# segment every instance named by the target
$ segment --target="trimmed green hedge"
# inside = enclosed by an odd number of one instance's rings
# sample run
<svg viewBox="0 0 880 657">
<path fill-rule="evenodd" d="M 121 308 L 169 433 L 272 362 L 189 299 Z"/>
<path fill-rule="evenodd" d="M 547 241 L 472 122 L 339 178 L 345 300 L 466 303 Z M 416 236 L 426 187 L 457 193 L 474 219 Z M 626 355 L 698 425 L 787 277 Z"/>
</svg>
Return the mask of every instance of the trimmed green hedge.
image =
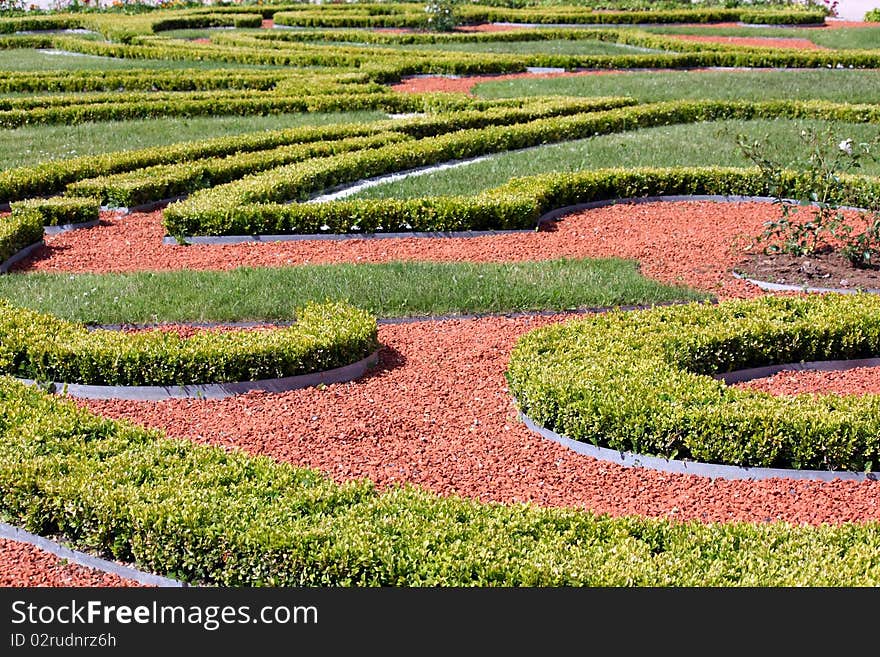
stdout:
<svg viewBox="0 0 880 657">
<path fill-rule="evenodd" d="M 168 165 L 162 164 L 144 168 L 135 171 L 82 180 L 68 185 L 66 193 L 71 194 L 96 197 L 104 204 L 112 207 L 133 207 L 148 203 L 187 195 L 197 190 L 228 182 L 259 171 L 333 154 L 377 148 L 411 139 L 405 135 L 393 132 L 385 132 L 374 135 L 283 146 L 274 149 L 249 152 Z"/>
<path fill-rule="evenodd" d="M 308 304 L 296 313 L 297 321 L 292 327 L 267 330 L 202 331 L 185 338 L 172 331 L 158 330 L 131 333 L 122 331 L 95 330 L 48 315 L 13 306 L 0 299 L 0 373 L 46 382 L 126 386 L 157 385 L 164 386 L 262 380 L 324 371 L 357 362 L 374 352 L 378 346 L 376 320 L 367 313 L 344 303 Z"/>
<path fill-rule="evenodd" d="M 381 225 L 384 230 L 405 230 L 405 224 L 444 223 L 446 217 L 459 217 L 456 223 L 461 229 L 481 227 L 508 228 L 512 217 L 520 228 L 537 218 L 530 208 L 554 209 L 541 201 L 516 194 L 515 206 L 501 206 L 495 193 L 474 198 L 371 203 L 360 201 L 331 204 L 292 205 L 285 202 L 304 199 L 326 188 L 366 178 L 463 158 L 651 126 L 733 118 L 795 117 L 880 122 L 880 110 L 874 106 L 785 101 L 758 103 L 727 101 L 671 101 L 568 116 L 546 118 L 507 127 L 492 126 L 430 137 L 411 143 L 311 160 L 298 166 L 281 167 L 198 192 L 186 200 L 168 205 L 163 214 L 168 235 L 212 235 L 307 232 L 326 224 L 332 232 L 347 232 L 353 224 L 370 233 Z M 388 206 L 387 221 L 381 221 L 381 206 Z"/>
<path fill-rule="evenodd" d="M 41 226 L 53 226 L 84 223 L 99 220 L 100 201 L 90 196 L 84 197 L 69 196 L 67 197 L 35 198 L 11 203 L 11 216 L 13 220 L 36 213 L 41 217 Z"/>
<path fill-rule="evenodd" d="M 288 73 L 260 70 L 215 70 L 185 69 L 168 71 L 148 69 L 133 69 L 129 70 L 46 71 L 42 72 L 22 71 L 5 71 L 0 81 L 0 93 L 27 92 L 99 92 L 138 91 L 205 91 L 219 89 L 266 90 L 273 89 L 278 82 L 289 77 Z"/>
<path fill-rule="evenodd" d="M 18 212 L 16 216 L 8 216 L 0 218 L 0 263 L 3 263 L 23 249 L 42 240 L 44 233 L 43 215 L 39 212 L 32 209 L 24 212 Z"/>
<path fill-rule="evenodd" d="M 569 99 L 549 99 L 534 98 L 497 101 L 481 101 L 455 94 L 398 95 L 403 111 L 441 113 L 401 120 L 383 121 L 366 124 L 345 124 L 315 127 L 302 127 L 216 138 L 195 142 L 185 142 L 171 145 L 52 161 L 33 166 L 0 171 L 0 203 L 61 192 L 69 184 L 81 180 L 137 170 L 161 164 L 171 165 L 207 158 L 213 158 L 270 149 L 300 143 L 335 140 L 394 131 L 417 137 L 463 129 L 524 122 L 538 118 L 566 115 L 632 105 L 635 101 L 627 98 Z"/>
<path fill-rule="evenodd" d="M 331 233 L 534 229 L 539 218 L 549 211 L 568 206 L 597 201 L 663 195 L 735 195 L 768 196 L 777 191 L 793 198 L 809 197 L 811 180 L 804 173 L 788 172 L 780 182 L 781 189 L 771 190 L 770 183 L 758 168 L 659 168 L 599 169 L 568 174 L 549 174 L 511 179 L 507 184 L 470 197 L 431 197 L 415 199 L 368 199 L 342 200 L 319 203 L 248 203 L 233 207 L 195 206 L 178 201 L 166 207 L 163 219 L 166 233 L 179 239 L 195 235 L 244 235 L 297 233 L 302 234 Z M 866 207 L 880 197 L 880 179 L 853 176 L 844 178 L 837 202 Z"/>
<path fill-rule="evenodd" d="M 410 140 L 414 137 L 451 132 L 467 128 L 516 124 L 544 117 L 562 116 L 633 104 L 633 100 L 608 98 L 587 102 L 579 100 L 543 101 L 525 104 L 521 107 L 491 107 L 487 110 L 459 111 L 437 116 L 415 117 L 402 121 L 378 122 L 374 124 L 376 134 L 301 144 L 286 145 L 254 152 L 234 152 L 226 155 L 171 164 L 164 163 L 121 173 L 90 178 L 68 184 L 65 193 L 99 197 L 105 204 L 123 207 L 128 207 L 189 194 L 197 190 L 222 184 L 256 173 L 288 164 L 341 153 L 362 151 Z M 388 127 L 388 131 L 378 132 L 382 127 Z"/>
<path fill-rule="evenodd" d="M 21 109 L 0 110 L 0 128 L 7 129 L 28 125 L 51 124 L 72 124 L 95 121 L 113 121 L 165 117 L 185 117 L 231 115 L 242 116 L 287 113 L 380 110 L 392 112 L 407 111 L 415 102 L 404 95 L 385 90 L 377 93 L 319 94 L 313 96 L 299 94 L 283 95 L 271 92 L 247 91 L 236 95 L 226 92 L 214 94 L 207 92 L 204 98 L 183 96 L 178 98 L 156 99 L 145 98 L 129 102 L 123 99 L 56 106 L 51 100 L 46 106 Z"/>
<path fill-rule="evenodd" d="M 506 376 L 510 390 L 521 410 L 539 424 L 576 440 L 622 451 L 719 464 L 835 471 L 871 471 L 880 466 L 880 395 L 851 396 L 823 395 L 775 396 L 765 392 L 727 386 L 710 375 L 772 364 L 867 358 L 880 355 L 880 296 L 865 293 L 855 295 L 833 294 L 798 297 L 767 296 L 755 300 L 723 302 L 717 305 L 699 303 L 632 313 L 616 311 L 588 319 L 540 329 L 523 336 L 513 348 Z"/>
<path fill-rule="evenodd" d="M 614 518 L 576 509 L 551 509 L 522 504 L 503 505 L 429 493 L 409 486 L 378 489 L 366 480 L 337 484 L 320 473 L 245 454 L 166 439 L 158 432 L 98 417 L 68 401 L 0 377 L 0 513 L 8 522 L 43 535 L 65 535 L 78 547 L 195 584 L 226 586 L 829 586 L 877 586 L 880 582 L 880 527 L 877 523 L 807 526 L 778 523 L 702 523 L 631 517 Z"/>
<path fill-rule="evenodd" d="M 590 7 L 567 6 L 551 6 L 518 8 L 481 6 L 463 4 L 455 9 L 460 24 L 476 24 L 489 22 L 599 24 L 710 23 L 733 21 L 755 24 L 796 25 L 823 23 L 828 11 L 822 9 L 807 10 L 793 8 L 789 10 L 704 8 L 661 9 L 620 11 L 595 11 Z M 300 27 L 409 27 L 416 28 L 425 26 L 424 5 L 416 3 L 395 3 L 394 5 L 358 4 L 348 7 L 333 5 L 318 8 L 311 6 L 276 12 L 274 18 L 275 24 Z"/>
<path fill-rule="evenodd" d="M 130 171 L 160 164 L 173 164 L 205 158 L 220 157 L 241 152 L 252 152 L 291 144 L 317 142 L 379 133 L 384 128 L 367 124 L 351 124 L 313 127 L 299 127 L 280 130 L 214 138 L 196 142 L 183 142 L 169 145 L 50 161 L 36 165 L 0 171 L 0 201 L 10 202 L 36 196 L 61 192 L 69 183 L 92 177 Z"/>
</svg>

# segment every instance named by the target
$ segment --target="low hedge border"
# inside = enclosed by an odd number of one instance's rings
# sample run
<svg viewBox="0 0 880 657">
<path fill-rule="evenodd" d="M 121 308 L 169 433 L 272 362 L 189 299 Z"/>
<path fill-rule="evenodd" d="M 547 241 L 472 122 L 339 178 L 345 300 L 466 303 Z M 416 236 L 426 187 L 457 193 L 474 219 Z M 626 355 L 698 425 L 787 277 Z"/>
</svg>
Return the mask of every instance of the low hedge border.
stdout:
<svg viewBox="0 0 880 657">
<path fill-rule="evenodd" d="M 129 566 L 71 549 L 58 543 L 15 527 L 6 523 L 0 522 L 0 538 L 33 545 L 43 551 L 54 555 L 68 563 L 72 563 L 115 575 L 121 578 L 135 581 L 148 586 L 173 587 L 187 586 L 182 582 L 150 573 L 146 573 Z"/>
<path fill-rule="evenodd" d="M 459 111 L 445 114 L 391 122 L 377 122 L 361 128 L 361 132 L 375 132 L 370 135 L 283 145 L 276 148 L 236 152 L 171 164 L 164 163 L 124 172 L 80 180 L 67 185 L 65 194 L 99 197 L 107 205 L 131 208 L 183 197 L 195 191 L 233 181 L 252 174 L 297 162 L 348 152 L 357 152 L 410 140 L 414 137 L 451 132 L 471 126 L 515 125 L 544 117 L 563 116 L 634 104 L 631 99 L 608 98 L 589 102 L 565 99 L 560 101 L 525 104 L 521 107 L 491 107 L 487 110 Z M 388 131 L 379 132 L 383 126 Z"/>
<path fill-rule="evenodd" d="M 0 202 L 7 202 L 62 192 L 68 184 L 81 180 L 131 171 L 161 164 L 173 165 L 205 158 L 230 156 L 296 144 L 336 140 L 371 135 L 387 131 L 401 132 L 416 137 L 449 132 L 461 129 L 520 123 L 540 118 L 603 110 L 636 104 L 631 98 L 563 99 L 556 100 L 532 99 L 493 101 L 476 101 L 463 95 L 437 94 L 401 95 L 397 96 L 403 110 L 413 112 L 431 112 L 428 116 L 410 119 L 296 128 L 245 134 L 170 145 L 51 161 L 35 165 L 0 171 Z"/>
<path fill-rule="evenodd" d="M 736 480 L 745 480 L 786 479 L 831 482 L 836 480 L 849 481 L 877 481 L 880 477 L 874 472 L 829 471 L 815 470 L 798 470 L 787 468 L 744 467 L 712 464 L 700 462 L 649 456 L 602 447 L 572 439 L 540 426 L 523 413 L 519 413 L 519 417 L 528 428 L 544 438 L 562 445 L 579 454 L 630 468 L 645 468 L 657 471 L 706 477 L 711 479 Z M 845 363 L 856 362 L 863 364 L 851 367 L 880 365 L 880 359 L 865 359 L 860 361 L 844 361 Z M 803 366 L 808 364 L 794 364 L 790 369 L 811 369 Z"/>
<path fill-rule="evenodd" d="M 513 179 L 507 184 L 472 197 L 431 197 L 401 200 L 389 199 L 340 200 L 321 203 L 250 203 L 215 211 L 206 205 L 205 210 L 177 212 L 187 201 L 170 204 L 164 211 L 163 223 L 167 235 L 185 241 L 185 236 L 402 232 L 407 231 L 433 232 L 487 230 L 535 229 L 542 217 L 555 210 L 590 202 L 651 196 L 685 195 L 768 196 L 772 192 L 758 168 L 709 168 L 671 168 L 601 169 L 570 174 L 551 174 Z M 869 207 L 875 198 L 880 198 L 880 179 L 851 176 L 843 179 L 847 186 L 837 201 L 858 207 Z M 802 174 L 788 171 L 782 192 L 796 199 L 809 192 L 810 181 Z"/>
<path fill-rule="evenodd" d="M 614 311 L 593 318 L 540 329 L 523 336 L 513 348 L 505 377 L 521 411 L 539 425 L 577 441 L 624 452 L 734 466 L 809 470 L 871 472 L 880 461 L 880 395 L 851 396 L 823 395 L 774 396 L 764 392 L 728 387 L 714 375 L 773 364 L 869 358 L 880 354 L 880 296 L 862 293 L 789 297 L 767 296 L 752 300 L 656 308 L 639 313 Z"/>
<path fill-rule="evenodd" d="M 733 276 L 747 281 L 766 291 L 800 292 L 815 293 L 825 293 L 829 292 L 846 293 L 852 293 L 859 290 L 843 288 L 835 288 L 815 287 L 803 285 L 780 284 L 747 277 L 734 270 Z M 877 294 L 880 294 L 880 289 L 865 288 L 861 291 Z"/>
<path fill-rule="evenodd" d="M 19 213 L 16 217 L 10 216 L 0 219 L 0 272 L 5 272 L 17 261 L 27 256 L 29 252 L 42 242 L 44 234 L 44 228 L 41 214 L 34 212 Z M 27 254 L 22 252 L 28 250 Z"/>
<path fill-rule="evenodd" d="M 501 22 L 556 24 L 601 24 L 620 25 L 684 23 L 710 23 L 735 21 L 752 24 L 794 25 L 823 24 L 827 11 L 823 9 L 809 10 L 805 9 L 789 10 L 703 8 L 605 11 L 599 12 L 587 7 L 568 6 L 554 7 L 547 6 L 518 8 L 463 5 L 457 9 L 460 24 L 475 24 Z M 372 28 L 379 27 L 425 27 L 424 6 L 414 3 L 400 3 L 391 10 L 380 5 L 361 5 L 354 8 L 341 9 L 337 6 L 279 11 L 273 15 L 275 24 L 293 27 Z"/>
<path fill-rule="evenodd" d="M 214 383 L 249 382 L 289 377 L 320 372 L 351 364 L 369 356 L 378 349 L 376 320 L 367 313 L 344 303 L 307 304 L 296 313 L 297 321 L 290 327 L 268 330 L 259 329 L 223 332 L 206 331 L 184 338 L 171 331 L 158 330 L 132 333 L 102 330 L 91 331 L 86 327 L 0 301 L 0 373 L 34 381 L 106 386 L 180 386 Z"/>
<path fill-rule="evenodd" d="M 223 586 L 807 586 L 876 586 L 880 581 L 880 534 L 877 523 L 805 526 L 782 523 L 709 523 L 600 515 L 585 510 L 541 508 L 527 503 L 504 505 L 429 493 L 408 485 L 380 489 L 366 480 L 337 484 L 323 474 L 235 451 L 168 439 L 159 432 L 99 417 L 69 401 L 0 377 L 0 512 L 5 520 L 39 535 L 64 535 L 74 546 L 191 584 Z"/>
<path fill-rule="evenodd" d="M 63 197 L 35 198 L 10 203 L 11 215 L 12 220 L 33 216 L 38 216 L 41 225 L 45 227 L 65 227 L 86 224 L 95 224 L 99 221 L 100 201 L 92 196 L 65 196 Z"/>
<path fill-rule="evenodd" d="M 37 385 L 47 392 L 85 399 L 119 399 L 141 401 L 156 401 L 185 398 L 208 399 L 222 399 L 255 391 L 274 393 L 281 393 L 304 388 L 352 381 L 363 376 L 378 363 L 378 350 L 356 362 L 326 370 L 305 374 L 277 378 L 209 384 L 190 384 L 174 386 L 141 386 L 135 385 L 105 386 L 74 384 L 63 382 L 43 382 L 18 378 L 20 382 L 30 385 Z"/>
<path fill-rule="evenodd" d="M 301 165 L 280 167 L 196 193 L 184 201 L 170 204 L 164 213 L 166 232 L 171 235 L 224 234 L 247 234 L 305 232 L 295 225 L 298 217 L 307 217 L 312 210 L 292 209 L 286 202 L 304 200 L 325 189 L 361 179 L 492 153 L 646 127 L 728 118 L 748 118 L 788 116 L 832 117 L 877 121 L 880 116 L 876 107 L 809 103 L 776 102 L 762 103 L 711 101 L 672 101 L 536 120 L 504 128 L 493 126 L 428 137 L 405 147 L 392 145 L 367 152 L 358 152 L 311 160 Z M 417 228 L 415 222 L 399 221 L 390 225 L 374 221 L 376 204 L 360 202 L 370 220 L 364 230 L 373 232 L 380 226 L 385 230 L 402 230 L 408 222 L 418 231 L 510 228 L 501 224 L 474 226 L 464 222 L 449 226 L 423 225 Z M 331 232 L 348 232 L 347 228 L 340 231 L 328 222 Z M 355 206 L 335 206 L 348 211 Z M 307 232 L 315 232 L 320 223 Z"/>
<path fill-rule="evenodd" d="M 169 199 L 181 198 L 197 190 L 223 184 L 263 170 L 305 161 L 312 158 L 371 149 L 411 140 L 409 136 L 396 132 L 382 132 L 375 135 L 289 145 L 271 149 L 197 160 L 175 164 L 162 164 L 133 171 L 77 181 L 68 185 L 65 194 L 90 196 L 107 206 L 132 208 Z"/>
<path fill-rule="evenodd" d="M 0 93 L 33 93 L 52 92 L 56 93 L 89 92 L 103 93 L 123 91 L 206 91 L 225 89 L 254 90 L 271 90 L 290 73 L 261 70 L 236 70 L 224 69 L 219 71 L 192 69 L 166 71 L 150 69 L 130 69 L 132 70 L 78 71 L 5 71 L 0 83 Z"/>
</svg>

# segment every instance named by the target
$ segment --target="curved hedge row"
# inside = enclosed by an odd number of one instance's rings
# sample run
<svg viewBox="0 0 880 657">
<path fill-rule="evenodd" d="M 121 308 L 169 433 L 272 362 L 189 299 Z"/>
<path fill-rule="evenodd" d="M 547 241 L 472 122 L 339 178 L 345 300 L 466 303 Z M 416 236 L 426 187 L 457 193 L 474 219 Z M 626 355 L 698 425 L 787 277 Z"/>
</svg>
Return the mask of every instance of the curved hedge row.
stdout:
<svg viewBox="0 0 880 657">
<path fill-rule="evenodd" d="M 161 164 L 113 175 L 85 179 L 69 184 L 65 193 L 96 198 L 104 205 L 129 208 L 167 199 L 188 195 L 197 190 L 221 184 L 268 169 L 341 153 L 366 150 L 411 140 L 407 135 L 388 131 L 366 136 L 281 146 L 277 148 L 171 164 Z"/>
<path fill-rule="evenodd" d="M 659 308 L 637 313 L 617 312 L 539 329 L 523 336 L 514 347 L 506 374 L 511 393 L 524 413 L 540 424 L 570 438 L 617 450 L 718 464 L 824 470 L 870 471 L 880 465 L 880 396 L 803 395 L 779 397 L 760 391 L 728 387 L 711 375 L 764 365 L 873 357 L 880 355 L 880 296 L 865 293 L 855 295 L 835 294 L 788 297 L 768 296 L 753 300 Z"/>
<path fill-rule="evenodd" d="M 633 104 L 632 100 L 610 98 L 585 101 L 577 99 L 523 104 L 522 108 L 499 106 L 483 111 L 462 111 L 426 117 L 415 117 L 400 121 L 377 122 L 371 125 L 374 134 L 337 139 L 328 138 L 319 142 L 288 144 L 269 149 L 245 150 L 209 157 L 203 157 L 173 164 L 163 163 L 134 170 L 84 179 L 68 184 L 64 193 L 99 197 L 104 204 L 122 207 L 129 207 L 190 194 L 198 190 L 222 184 L 270 169 L 296 162 L 348 152 L 359 152 L 434 134 L 440 134 L 468 128 L 518 124 L 542 117 L 561 116 Z M 346 134 L 347 127 L 339 133 Z"/>
<path fill-rule="evenodd" d="M 201 331 L 186 339 L 172 331 L 157 330 L 131 333 L 121 331 L 95 330 L 48 315 L 12 306 L 0 299 L 0 373 L 43 382 L 131 386 L 153 385 L 164 386 L 263 380 L 323 371 L 357 362 L 378 349 L 376 320 L 366 312 L 343 303 L 308 304 L 296 313 L 297 321 L 292 327 L 267 330 Z"/>
<path fill-rule="evenodd" d="M 188 235 L 216 235 L 354 233 L 534 229 L 542 215 L 560 208 L 598 201 L 664 195 L 727 195 L 768 196 L 777 192 L 796 198 L 808 198 L 812 181 L 803 173 L 787 172 L 779 182 L 779 189 L 771 190 L 770 183 L 758 168 L 706 168 L 655 168 L 599 169 L 568 174 L 549 174 L 512 179 L 506 184 L 475 196 L 431 197 L 412 199 L 370 199 L 342 200 L 319 203 L 251 203 L 233 207 L 187 206 L 185 201 L 169 204 L 164 213 L 163 224 L 167 234 L 183 242 Z M 851 176 L 841 179 L 844 184 L 837 202 L 863 207 L 880 196 L 880 179 Z"/>
<path fill-rule="evenodd" d="M 195 584 L 230 586 L 871 586 L 880 585 L 880 531 L 877 523 L 807 526 L 778 523 L 703 523 L 632 517 L 615 518 L 575 509 L 553 509 L 524 504 L 503 505 L 429 493 L 410 486 L 380 490 L 366 480 L 338 484 L 320 473 L 262 458 L 165 438 L 160 432 L 102 418 L 67 401 L 0 377 L 0 513 L 16 525 L 43 535 L 64 535 L 76 546 Z"/>
<path fill-rule="evenodd" d="M 404 111 L 432 113 L 427 116 L 362 124 L 343 124 L 326 126 L 293 128 L 225 137 L 52 161 L 35 165 L 0 171 L 0 203 L 60 192 L 69 184 L 75 181 L 133 171 L 161 164 L 174 165 L 206 158 L 225 157 L 297 144 L 344 139 L 393 131 L 417 137 L 463 129 L 524 122 L 538 118 L 601 110 L 635 104 L 634 100 L 625 98 L 569 99 L 551 99 L 532 98 L 498 101 L 480 101 L 453 94 L 402 94 L 398 97 Z"/>
<path fill-rule="evenodd" d="M 555 24 L 623 24 L 627 25 L 661 23 L 710 23 L 735 21 L 754 24 L 795 25 L 823 23 L 828 12 L 824 8 L 809 10 L 800 8 L 792 10 L 703 8 L 606 11 L 594 11 L 588 7 L 566 6 L 551 6 L 518 8 L 463 5 L 455 8 L 459 23 L 472 24 L 499 22 Z M 276 24 L 294 27 L 370 28 L 383 27 L 405 27 L 416 28 L 425 26 L 424 5 L 416 3 L 374 4 L 359 3 L 349 6 L 331 5 L 320 9 L 310 5 L 275 12 L 273 17 Z"/>
<path fill-rule="evenodd" d="M 517 193 L 512 206 L 494 194 L 464 199 L 431 199 L 376 204 L 363 201 L 335 202 L 305 206 L 286 203 L 293 200 L 306 200 L 312 194 L 332 186 L 452 160 L 651 126 L 732 118 L 797 117 L 879 122 L 880 110 L 876 106 L 784 101 L 761 103 L 717 101 L 675 101 L 619 108 L 585 114 L 539 119 L 514 126 L 464 130 L 409 143 L 315 159 L 297 166 L 281 167 L 198 192 L 186 200 L 168 205 L 163 214 L 168 235 L 215 235 L 302 232 L 315 232 L 313 228 L 327 225 L 331 231 L 347 232 L 353 224 L 370 233 L 380 225 L 386 230 L 404 230 L 406 224 L 421 225 L 425 217 L 429 223 L 443 223 L 458 214 L 457 224 L 501 222 L 493 228 L 525 227 L 536 219 L 531 209 L 545 204 Z M 388 205 L 388 220 L 381 223 L 381 204 Z M 400 213 L 414 210 L 416 215 L 404 220 Z M 421 230 L 447 230 L 439 227 Z"/>
</svg>

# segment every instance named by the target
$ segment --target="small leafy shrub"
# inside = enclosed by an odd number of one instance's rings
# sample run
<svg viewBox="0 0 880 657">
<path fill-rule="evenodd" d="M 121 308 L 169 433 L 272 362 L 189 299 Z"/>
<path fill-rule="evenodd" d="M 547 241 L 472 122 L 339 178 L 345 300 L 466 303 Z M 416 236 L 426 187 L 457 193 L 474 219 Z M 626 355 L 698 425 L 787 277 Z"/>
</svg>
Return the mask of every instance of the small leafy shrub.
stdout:
<svg viewBox="0 0 880 657">
<path fill-rule="evenodd" d="M 770 193 L 782 211 L 778 220 L 766 222 L 764 232 L 756 239 L 756 244 L 764 244 L 764 254 L 785 254 L 801 257 L 830 252 L 836 249 L 856 267 L 876 266 L 880 261 L 880 216 L 875 208 L 859 210 L 860 220 L 854 223 L 844 212 L 842 201 L 847 195 L 846 177 L 861 167 L 863 159 L 877 160 L 875 149 L 880 140 L 855 144 L 852 139 L 837 140 L 833 126 L 821 134 L 813 129 L 802 129 L 800 137 L 806 148 L 806 156 L 792 163 L 796 168 L 805 170 L 809 192 L 796 199 L 786 198 L 782 191 L 787 168 L 767 154 L 766 145 L 758 141 L 748 142 L 741 134 L 737 139 L 741 152 L 758 167 L 769 182 Z M 866 228 L 858 230 L 856 224 L 865 224 Z"/>
<path fill-rule="evenodd" d="M 880 8 L 872 9 L 865 14 L 864 19 L 865 22 L 880 22 Z"/>
</svg>

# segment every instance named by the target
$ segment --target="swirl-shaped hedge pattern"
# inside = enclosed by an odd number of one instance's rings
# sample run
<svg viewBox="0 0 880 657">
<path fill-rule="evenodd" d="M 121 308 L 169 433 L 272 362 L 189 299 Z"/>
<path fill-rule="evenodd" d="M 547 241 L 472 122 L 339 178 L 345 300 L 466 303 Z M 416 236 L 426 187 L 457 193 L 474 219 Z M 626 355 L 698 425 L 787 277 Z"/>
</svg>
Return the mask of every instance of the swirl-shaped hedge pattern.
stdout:
<svg viewBox="0 0 880 657">
<path fill-rule="evenodd" d="M 728 387 L 712 375 L 763 365 L 872 357 L 880 353 L 880 297 L 864 293 L 797 297 L 777 297 L 654 308 L 643 312 L 614 311 L 583 320 L 541 328 L 522 337 L 513 350 L 507 374 L 510 389 L 523 412 L 539 424 L 568 437 L 604 447 L 650 455 L 730 465 L 804 469 L 868 471 L 880 463 L 880 396 L 803 395 L 779 397 L 760 391 Z"/>
</svg>

